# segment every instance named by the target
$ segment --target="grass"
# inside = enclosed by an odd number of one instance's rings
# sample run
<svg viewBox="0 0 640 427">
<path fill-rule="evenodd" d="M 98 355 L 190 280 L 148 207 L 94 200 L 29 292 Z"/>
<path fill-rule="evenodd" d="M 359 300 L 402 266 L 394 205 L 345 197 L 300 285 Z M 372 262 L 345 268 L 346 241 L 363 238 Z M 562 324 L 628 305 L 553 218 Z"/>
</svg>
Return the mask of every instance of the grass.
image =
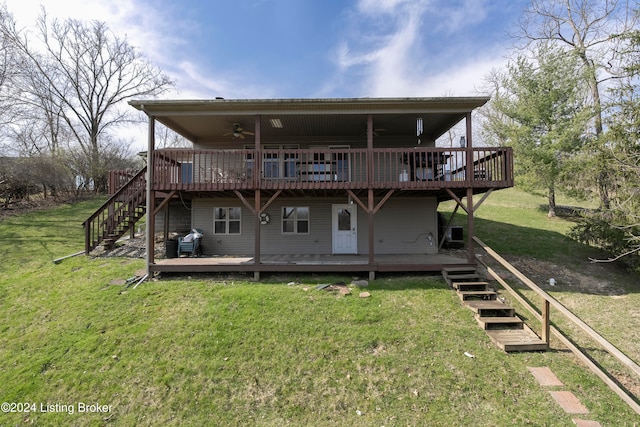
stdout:
<svg viewBox="0 0 640 427">
<path fill-rule="evenodd" d="M 548 210 L 543 198 L 526 193 L 516 189 L 508 189 L 492 193 L 476 212 L 475 219 L 475 234 L 496 251 L 503 254 L 528 256 L 563 263 L 567 262 L 573 263 L 577 260 L 583 260 L 594 254 L 593 248 L 578 244 L 567 236 L 568 232 L 575 223 L 571 220 L 562 217 L 548 218 L 546 214 Z M 460 209 L 454 223 L 467 227 L 467 215 Z M 570 200 L 559 200 L 559 204 L 579 205 L 581 201 Z M 452 211 L 453 202 L 442 203 L 442 211 Z M 481 198 L 477 196 L 473 199 L 476 203 Z"/>
<path fill-rule="evenodd" d="M 0 398 L 4 402 L 36 402 L 36 413 L 0 413 L 0 425 L 31 423 L 38 425 L 311 425 L 315 426 L 442 425 L 572 425 L 571 419 L 535 381 L 526 366 L 549 366 L 590 411 L 589 417 L 605 425 L 637 425 L 638 417 L 592 374 L 561 349 L 544 353 L 504 354 L 495 347 L 439 277 L 382 277 L 369 284 L 370 299 L 315 290 L 316 284 L 352 280 L 345 276 L 273 276 L 257 284 L 241 277 L 175 276 L 142 284 L 134 290 L 110 281 L 130 277 L 144 265 L 141 260 L 75 257 L 54 265 L 51 260 L 83 249 L 81 221 L 99 204 L 95 200 L 0 221 L 0 243 L 5 249 L 0 275 Z M 107 413 L 78 413 L 78 402 L 111 406 Z M 73 406 L 75 413 L 40 412 L 40 404 Z M 481 227 L 503 225 L 494 217 Z M 491 196 L 482 209 L 503 211 L 490 203 Z M 515 229 L 540 227 L 534 214 L 534 222 Z M 562 229 L 548 231 L 563 236 Z M 518 206 L 509 209 L 526 211 Z"/>
</svg>

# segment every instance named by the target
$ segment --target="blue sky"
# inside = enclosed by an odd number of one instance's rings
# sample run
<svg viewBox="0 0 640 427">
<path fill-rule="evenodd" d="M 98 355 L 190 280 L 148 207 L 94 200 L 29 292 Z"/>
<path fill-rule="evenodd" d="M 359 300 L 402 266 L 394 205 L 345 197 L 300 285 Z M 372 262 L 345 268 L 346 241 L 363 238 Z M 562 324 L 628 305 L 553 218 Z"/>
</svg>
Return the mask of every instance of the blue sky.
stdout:
<svg viewBox="0 0 640 427">
<path fill-rule="evenodd" d="M 504 65 L 506 52 L 513 42 L 506 33 L 514 28 L 527 0 L 181 0 L 5 0 L 9 9 L 23 27 L 32 25 L 42 5 L 51 17 L 62 18 L 97 19 L 106 22 L 113 31 L 128 38 L 129 42 L 176 81 L 176 91 L 163 98 L 271 98 L 453 96 L 477 95 L 490 69 Z"/>
</svg>

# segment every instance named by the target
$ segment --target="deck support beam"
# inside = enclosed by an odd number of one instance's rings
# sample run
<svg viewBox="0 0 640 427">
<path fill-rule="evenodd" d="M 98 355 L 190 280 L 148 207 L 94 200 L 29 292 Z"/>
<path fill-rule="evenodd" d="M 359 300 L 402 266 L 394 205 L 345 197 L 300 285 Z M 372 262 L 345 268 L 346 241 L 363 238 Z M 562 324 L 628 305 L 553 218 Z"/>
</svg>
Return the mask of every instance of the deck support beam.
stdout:
<svg viewBox="0 0 640 427">
<path fill-rule="evenodd" d="M 146 211 L 147 215 L 146 226 L 146 272 L 148 277 L 151 277 L 151 265 L 155 262 L 154 258 L 155 244 L 155 191 L 153 191 L 154 175 L 154 168 L 155 130 L 155 117 L 152 115 L 148 115 L 149 120 L 148 125 L 147 173 L 146 180 Z"/>
<path fill-rule="evenodd" d="M 472 188 L 467 188 L 467 228 L 468 226 L 467 235 L 467 258 L 470 263 L 474 262 L 475 258 L 475 253 L 474 248 L 473 239 L 475 235 L 474 222 L 473 190 Z"/>
<path fill-rule="evenodd" d="M 467 165 L 467 179 L 469 184 L 467 187 L 467 217 L 468 223 L 467 254 L 467 258 L 470 263 L 475 260 L 475 254 L 473 240 L 475 235 L 474 220 L 475 208 L 473 202 L 473 189 L 472 184 L 475 179 L 474 174 L 474 156 L 472 134 L 472 119 L 471 112 L 466 112 L 466 129 L 467 151 L 466 163 Z"/>
<path fill-rule="evenodd" d="M 368 220 L 368 263 L 370 267 L 369 276 L 369 280 L 375 280 L 375 272 L 372 267 L 375 265 L 375 240 L 374 242 L 375 234 L 375 224 L 374 201 L 374 194 L 373 189 L 369 188 L 368 191 L 368 204 L 367 208 Z"/>
<path fill-rule="evenodd" d="M 255 189 L 254 212 L 255 213 L 254 220 L 255 231 L 254 234 L 254 264 L 258 266 L 261 262 L 261 233 L 260 214 L 261 192 L 258 188 L 256 191 Z M 259 271 L 255 269 L 254 274 L 254 278 L 256 281 L 259 280 Z"/>
<path fill-rule="evenodd" d="M 461 207 L 464 211 L 468 213 L 469 212 L 467 206 L 462 202 L 460 198 L 457 197 L 457 196 L 451 189 L 447 188 L 445 189 L 449 196 L 456 202 L 457 206 Z"/>
<path fill-rule="evenodd" d="M 492 193 L 493 189 L 491 187 L 474 206 L 474 211 L 477 211 L 482 204 L 489 196 Z"/>
<path fill-rule="evenodd" d="M 162 201 L 161 203 L 156 206 L 154 211 L 153 214 L 155 217 L 160 211 L 160 210 L 164 208 L 168 203 L 178 192 L 178 190 L 174 190 L 166 196 Z"/>
<path fill-rule="evenodd" d="M 367 167 L 367 207 L 366 211 L 368 216 L 368 263 L 370 267 L 369 276 L 369 280 L 374 280 L 375 276 L 375 272 L 373 268 L 375 264 L 375 243 L 374 239 L 375 235 L 375 221 L 373 181 L 374 174 L 373 165 L 373 136 L 374 131 L 373 120 L 373 115 L 369 114 L 367 117 L 367 153 L 366 157 Z"/>
<path fill-rule="evenodd" d="M 154 218 L 160 211 L 160 210 L 164 210 L 163 238 L 165 242 L 168 240 L 169 218 L 169 208 L 168 204 L 171 199 L 178 193 L 178 190 L 174 190 L 164 198 L 160 204 L 156 206 L 153 214 Z M 135 230 L 133 226 L 131 229 L 131 238 L 135 238 Z"/>
<path fill-rule="evenodd" d="M 261 188 L 260 186 L 262 170 L 261 134 L 261 115 L 256 114 L 255 119 L 255 139 L 256 159 L 254 159 L 255 174 L 254 178 L 256 182 L 253 214 L 254 212 L 254 239 L 254 265 L 259 266 L 261 263 L 261 226 L 260 213 L 262 212 L 261 207 Z M 260 280 L 260 272 L 257 268 L 254 272 L 254 280 L 256 281 Z"/>
</svg>

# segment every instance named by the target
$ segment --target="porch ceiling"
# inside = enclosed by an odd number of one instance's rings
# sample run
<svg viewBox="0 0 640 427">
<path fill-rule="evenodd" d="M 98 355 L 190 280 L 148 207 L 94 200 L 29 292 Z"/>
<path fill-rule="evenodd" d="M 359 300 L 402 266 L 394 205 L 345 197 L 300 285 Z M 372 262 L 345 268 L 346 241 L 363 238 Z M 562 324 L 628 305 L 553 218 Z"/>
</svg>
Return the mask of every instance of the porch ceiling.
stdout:
<svg viewBox="0 0 640 427">
<path fill-rule="evenodd" d="M 366 136 L 368 114 L 372 114 L 375 136 L 391 137 L 398 136 L 416 136 L 416 118 L 422 117 L 425 140 L 435 140 L 458 122 L 464 119 L 467 113 L 485 104 L 489 97 L 464 97 L 460 98 L 370 98 L 348 99 L 275 99 L 253 100 L 134 100 L 130 102 L 133 107 L 155 117 L 160 122 L 193 142 L 223 141 L 233 139 L 230 135 L 234 123 L 239 123 L 245 132 L 255 133 L 255 115 L 261 115 L 261 134 L 263 138 L 281 137 L 285 138 L 337 136 L 362 138 Z M 270 119 L 280 119 L 282 128 L 273 127 Z M 252 143 L 254 137 L 245 133 L 244 143 Z"/>
</svg>

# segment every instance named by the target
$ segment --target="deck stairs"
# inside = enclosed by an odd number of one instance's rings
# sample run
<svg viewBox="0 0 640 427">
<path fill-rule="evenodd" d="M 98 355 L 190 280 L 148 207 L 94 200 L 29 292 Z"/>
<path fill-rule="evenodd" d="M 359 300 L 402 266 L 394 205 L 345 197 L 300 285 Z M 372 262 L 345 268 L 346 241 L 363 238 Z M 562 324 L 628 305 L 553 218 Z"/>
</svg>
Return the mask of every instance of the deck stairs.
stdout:
<svg viewBox="0 0 640 427">
<path fill-rule="evenodd" d="M 128 232 L 134 229 L 135 224 L 146 214 L 146 166 L 135 175 L 115 193 L 83 223 L 85 230 L 85 252 L 88 253 L 100 245 L 111 247 L 117 240 Z"/>
<path fill-rule="evenodd" d="M 456 268 L 443 268 L 442 273 L 445 280 L 457 293 L 463 305 L 473 311 L 478 324 L 498 347 L 507 352 L 540 351 L 548 351 L 548 343 L 544 342 L 536 333 L 531 330 L 517 314 L 514 308 L 505 303 L 485 279 L 472 267 L 458 267 Z"/>
</svg>

